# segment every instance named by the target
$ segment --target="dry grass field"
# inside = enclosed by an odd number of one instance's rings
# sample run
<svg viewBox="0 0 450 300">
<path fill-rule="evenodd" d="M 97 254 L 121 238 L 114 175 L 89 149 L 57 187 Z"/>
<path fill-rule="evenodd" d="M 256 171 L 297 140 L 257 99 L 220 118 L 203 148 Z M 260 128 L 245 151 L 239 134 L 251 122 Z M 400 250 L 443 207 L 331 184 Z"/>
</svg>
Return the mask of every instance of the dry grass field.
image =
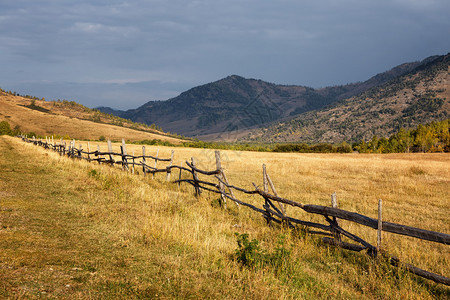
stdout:
<svg viewBox="0 0 450 300">
<path fill-rule="evenodd" d="M 140 174 L 132 175 L 120 169 L 83 161 L 75 161 L 11 137 L 0 137 L 0 249 L 0 296 L 15 298 L 212 298 L 296 299 L 333 298 L 353 299 L 382 298 L 429 299 L 450 297 L 450 289 L 373 260 L 364 255 L 326 246 L 316 237 L 274 226 L 270 228 L 260 215 L 244 207 L 238 208 L 229 202 L 226 210 L 217 206 L 217 195 L 206 193 L 196 199 L 191 186 L 166 183 L 164 174 L 144 177 Z M 377 214 L 377 199 L 383 199 L 383 220 L 450 234 L 450 154 L 401 154 L 385 155 L 269 153 L 221 151 L 222 165 L 231 184 L 251 189 L 253 182 L 262 185 L 261 166 L 264 162 L 280 196 L 306 204 L 330 205 L 330 193 L 336 192 L 340 208 L 358 212 L 375 218 Z M 449 277 L 450 247 L 384 232 L 382 248 L 404 261 Z M 253 268 L 243 267 L 235 258 L 237 232 L 258 240 L 262 248 L 273 254 L 281 238 L 289 254 L 281 266 L 270 264 Z M 215 169 L 214 151 L 206 149 L 175 148 L 175 164 L 195 157 L 202 169 Z M 374 230 L 348 222 L 341 222 L 344 228 L 375 244 L 376 234 Z M 288 206 L 288 215 L 305 220 L 323 220 Z M 155 155 L 158 148 L 160 157 L 169 157 L 171 148 L 146 146 L 146 153 Z M 260 198 L 238 194 L 240 198 L 261 206 Z M 127 145 L 127 153 L 141 153 L 141 146 Z M 174 172 L 171 179 L 179 176 Z"/>
<path fill-rule="evenodd" d="M 56 135 L 63 136 L 67 135 L 71 138 L 82 139 L 98 140 L 101 135 L 112 140 L 121 140 L 124 136 L 130 141 L 150 140 L 157 139 L 175 144 L 182 143 L 179 139 L 146 131 L 129 128 L 130 124 L 124 124 L 125 127 L 108 124 L 99 123 L 85 120 L 93 116 L 93 111 L 85 111 L 82 107 L 74 106 L 55 105 L 56 102 L 36 101 L 36 106 L 41 107 L 48 110 L 50 112 L 44 112 L 24 107 L 31 104 L 31 100 L 23 97 L 15 96 L 0 91 L 0 120 L 5 120 L 10 124 L 12 129 L 19 125 L 21 132 L 33 132 L 39 135 L 46 136 Z M 103 122 L 110 122 L 106 118 Z"/>
</svg>

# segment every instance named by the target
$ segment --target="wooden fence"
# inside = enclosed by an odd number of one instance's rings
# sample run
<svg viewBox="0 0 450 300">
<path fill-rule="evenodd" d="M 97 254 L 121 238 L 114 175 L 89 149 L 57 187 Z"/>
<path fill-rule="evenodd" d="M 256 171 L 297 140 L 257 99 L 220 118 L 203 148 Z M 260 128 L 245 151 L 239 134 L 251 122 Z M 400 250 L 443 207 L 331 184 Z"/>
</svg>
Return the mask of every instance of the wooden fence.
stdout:
<svg viewBox="0 0 450 300">
<path fill-rule="evenodd" d="M 446 234 L 384 221 L 382 219 L 382 201 L 379 199 L 378 210 L 378 220 L 356 213 L 337 208 L 336 194 L 332 195 L 331 206 L 309 205 L 293 201 L 279 196 L 272 181 L 267 173 L 265 165 L 263 165 L 263 188 L 258 187 L 254 182 L 251 190 L 235 186 L 230 184 L 221 165 L 220 152 L 215 150 L 216 170 L 199 170 L 193 157 L 190 162 L 186 161 L 184 165 L 174 165 L 174 151 L 172 150 L 170 158 L 163 158 L 146 154 L 144 145 L 142 148 L 142 154 L 138 156 L 127 154 L 125 141 L 123 139 L 120 153 L 113 152 L 111 143 L 108 139 L 108 152 L 101 152 L 99 145 L 94 152 L 87 143 L 87 149 L 83 149 L 81 143 L 77 149 L 74 139 L 67 145 L 66 141 L 61 140 L 56 144 L 52 138 L 41 139 L 21 137 L 23 141 L 50 149 L 68 157 L 112 165 L 120 165 L 123 169 L 134 173 L 137 168 L 144 174 L 166 173 L 166 180 L 170 181 L 173 168 L 179 170 L 178 178 L 170 182 L 178 184 L 187 183 L 193 186 L 195 195 L 200 195 L 203 190 L 219 194 L 221 206 L 227 207 L 227 199 L 232 201 L 238 206 L 245 206 L 261 214 L 269 224 L 273 222 L 294 228 L 298 225 L 315 228 L 308 233 L 323 235 L 322 241 L 327 244 L 358 252 L 365 250 L 367 254 L 374 258 L 381 254 L 394 266 L 401 267 L 412 273 L 445 285 L 450 285 L 450 278 L 423 270 L 407 263 L 403 263 L 396 257 L 390 255 L 381 250 L 381 236 L 383 231 L 448 245 L 450 245 L 450 235 Z M 369 227 L 377 230 L 377 242 L 376 246 L 342 228 L 339 223 L 340 219 L 349 221 Z M 286 211 L 286 205 L 298 208 L 308 213 L 324 216 L 325 224 L 301 220 L 287 216 Z M 261 208 L 241 200 L 236 196 L 235 192 L 260 196 L 264 202 Z M 198 174 L 204 174 L 213 180 L 200 180 Z M 182 179 L 182 171 L 189 173 L 189 178 Z M 168 164 L 163 167 L 156 166 L 159 161 Z M 343 235 L 354 243 L 342 241 Z"/>
</svg>

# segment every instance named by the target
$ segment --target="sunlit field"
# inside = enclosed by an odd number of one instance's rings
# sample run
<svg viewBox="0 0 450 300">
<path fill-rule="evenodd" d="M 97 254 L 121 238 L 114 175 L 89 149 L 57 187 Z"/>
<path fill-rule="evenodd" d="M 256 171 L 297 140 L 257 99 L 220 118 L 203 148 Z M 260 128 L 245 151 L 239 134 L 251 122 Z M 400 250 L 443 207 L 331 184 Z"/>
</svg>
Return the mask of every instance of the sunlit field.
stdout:
<svg viewBox="0 0 450 300">
<path fill-rule="evenodd" d="M 206 192 L 195 198 L 192 185 L 167 183 L 165 173 L 143 176 L 142 171 L 136 167 L 135 174 L 92 162 L 73 160 L 14 138 L 0 137 L 0 162 L 4 171 L 0 174 L 0 213 L 1 219 L 0 242 L 3 250 L 0 255 L 0 295 L 9 296 L 103 298 L 155 297 L 160 298 L 307 298 L 449 298 L 449 288 L 375 261 L 365 255 L 327 246 L 321 242 L 319 237 L 267 224 L 261 215 L 244 207 L 237 207 L 228 199 L 227 208 L 219 207 L 217 194 Z M 450 234 L 450 210 L 450 154 L 396 154 L 388 155 L 272 153 L 221 151 L 222 164 L 230 184 L 248 189 L 262 185 L 262 163 L 266 164 L 267 170 L 280 196 L 305 204 L 331 205 L 331 193 L 336 192 L 340 208 L 377 218 L 377 199 L 383 199 L 383 220 Z M 448 246 L 383 232 L 382 248 L 403 261 L 448 277 L 450 254 Z M 269 266 L 254 268 L 243 266 L 234 258 L 237 246 L 235 233 L 248 233 L 251 239 L 257 239 L 264 250 L 273 251 L 282 236 L 290 253 L 288 264 L 281 269 Z M 205 170 L 215 170 L 214 150 L 205 149 L 175 148 L 146 145 L 146 154 L 169 158 L 171 150 L 175 150 L 174 163 L 179 165 L 195 156 L 198 167 Z M 341 220 L 341 227 L 376 245 L 376 230 Z M 292 207 L 287 207 L 288 216 L 325 223 L 323 217 L 311 215 Z M 262 208 L 262 198 L 234 192 L 238 198 Z M 128 154 L 142 155 L 142 146 L 127 145 Z M 171 181 L 178 179 L 178 170 L 171 173 Z M 113 152 L 120 152 L 118 144 L 113 144 Z M 211 181 L 215 178 L 199 175 L 201 179 Z M 97 150 L 97 143 L 90 143 L 91 150 Z M 102 151 L 107 151 L 106 143 L 100 145 Z M 167 163 L 159 162 L 157 166 L 166 167 Z"/>
</svg>

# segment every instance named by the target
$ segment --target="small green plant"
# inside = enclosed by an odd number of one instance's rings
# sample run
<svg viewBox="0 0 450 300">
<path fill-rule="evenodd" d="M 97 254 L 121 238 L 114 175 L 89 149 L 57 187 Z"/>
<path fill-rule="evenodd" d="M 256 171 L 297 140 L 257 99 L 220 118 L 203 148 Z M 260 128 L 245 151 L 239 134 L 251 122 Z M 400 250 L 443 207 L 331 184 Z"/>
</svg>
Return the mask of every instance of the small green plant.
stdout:
<svg viewBox="0 0 450 300">
<path fill-rule="evenodd" d="M 99 137 L 99 141 L 103 141 L 101 142 L 106 141 L 105 135 L 104 137 L 103 135 Z"/>
<path fill-rule="evenodd" d="M 98 179 L 100 175 L 100 174 L 97 170 L 93 169 L 89 171 L 88 175 L 91 177 L 96 178 Z"/>
<path fill-rule="evenodd" d="M 237 238 L 238 248 L 235 252 L 237 260 L 240 263 L 244 266 L 250 267 L 254 267 L 261 264 L 264 254 L 259 245 L 259 241 L 254 238 L 251 242 L 249 239 L 249 235 L 245 233 L 243 234 L 235 233 Z"/>
<path fill-rule="evenodd" d="M 277 246 L 273 252 L 268 252 L 260 247 L 258 239 L 249 240 L 249 236 L 245 232 L 244 234 L 234 233 L 237 237 L 238 249 L 235 250 L 236 258 L 243 266 L 251 267 L 257 267 L 268 266 L 273 268 L 277 272 L 278 272 L 286 268 L 290 263 L 290 259 L 291 251 L 285 247 L 285 243 L 286 235 L 280 235 Z"/>
</svg>

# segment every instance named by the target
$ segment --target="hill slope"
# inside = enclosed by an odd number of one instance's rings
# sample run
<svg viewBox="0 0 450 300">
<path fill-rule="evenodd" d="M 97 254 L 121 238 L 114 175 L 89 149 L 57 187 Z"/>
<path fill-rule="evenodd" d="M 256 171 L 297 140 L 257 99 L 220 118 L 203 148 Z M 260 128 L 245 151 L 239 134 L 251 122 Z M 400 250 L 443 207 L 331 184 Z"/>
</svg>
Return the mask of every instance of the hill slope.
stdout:
<svg viewBox="0 0 450 300">
<path fill-rule="evenodd" d="M 235 75 L 207 84 L 193 88 L 168 101 L 151 101 L 136 109 L 125 111 L 117 111 L 104 107 L 99 109 L 134 121 L 150 124 L 154 123 L 168 131 L 189 136 L 202 136 L 238 130 L 262 127 L 275 121 L 283 120 L 308 111 L 322 108 L 334 102 L 360 93 L 372 87 L 377 86 L 407 72 L 424 63 L 426 61 L 404 64 L 384 73 L 378 75 L 364 82 L 318 89 L 303 86 L 285 85 L 279 85 L 262 81 L 263 80 L 248 79 Z"/>
<path fill-rule="evenodd" d="M 343 140 L 354 141 L 371 139 L 373 135 L 387 136 L 401 128 L 410 129 L 420 124 L 443 120 L 450 117 L 450 75 L 449 70 L 450 54 L 435 57 L 424 64 L 419 65 L 412 71 L 402 76 L 394 78 L 383 85 L 369 89 L 359 95 L 339 101 L 324 109 L 308 112 L 286 122 L 281 122 L 260 130 L 253 131 L 244 137 L 243 140 L 252 141 L 279 142 L 295 141 L 310 142 L 339 142 Z"/>
<path fill-rule="evenodd" d="M 59 102 L 52 101 L 50 102 L 27 98 L 0 91 L 0 121 L 6 120 L 11 126 L 24 132 L 33 132 L 39 135 L 58 135 L 62 136 L 66 135 L 76 139 L 97 139 L 101 136 L 115 140 L 119 140 L 123 138 L 130 141 L 159 139 L 173 143 L 181 143 L 180 139 L 175 138 L 165 135 L 164 133 L 151 128 L 143 124 L 139 124 L 97 111 L 88 108 L 74 102 L 65 101 Z"/>
</svg>

